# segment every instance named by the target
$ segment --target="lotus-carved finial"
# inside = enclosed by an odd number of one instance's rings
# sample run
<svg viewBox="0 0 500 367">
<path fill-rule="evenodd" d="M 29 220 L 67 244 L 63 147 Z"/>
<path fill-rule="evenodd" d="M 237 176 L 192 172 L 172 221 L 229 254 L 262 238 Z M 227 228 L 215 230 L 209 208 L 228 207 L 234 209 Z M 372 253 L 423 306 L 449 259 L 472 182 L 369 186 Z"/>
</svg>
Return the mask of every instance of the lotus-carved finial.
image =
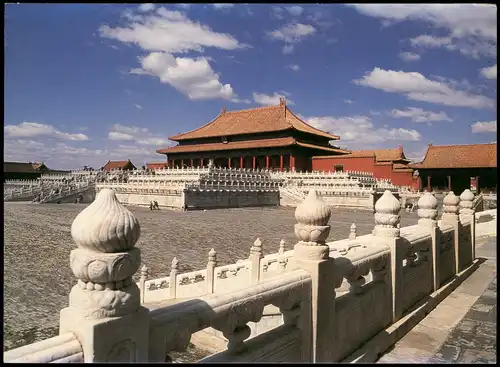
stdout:
<svg viewBox="0 0 500 367">
<path fill-rule="evenodd" d="M 463 201 L 467 201 L 472 202 L 474 199 L 474 195 L 469 188 L 463 191 L 463 192 L 460 196 L 460 200 Z"/>
<path fill-rule="evenodd" d="M 324 201 L 319 198 L 315 189 L 311 189 L 308 194 L 304 201 L 299 205 L 297 207 L 295 211 L 295 217 L 298 223 L 305 225 L 325 226 L 327 225 L 331 215 L 331 211 L 328 205 Z"/>
<path fill-rule="evenodd" d="M 386 214 L 399 215 L 401 207 L 399 200 L 395 198 L 393 194 L 389 190 L 385 190 L 383 194 L 377 201 L 375 205 L 375 209 L 376 213 Z"/>
<path fill-rule="evenodd" d="M 389 190 L 385 190 L 384 194 L 379 198 L 375 205 L 375 223 L 376 223 L 373 234 L 376 236 L 387 237 L 399 237 L 400 231 L 398 226 L 400 222 L 400 212 L 401 206 L 399 202 Z"/>
<path fill-rule="evenodd" d="M 98 194 L 94 202 L 81 212 L 78 215 L 73 222 L 71 228 L 71 234 L 78 247 L 84 249 L 97 252 L 110 253 L 128 251 L 134 247 L 140 236 L 140 225 L 136 217 L 119 202 L 113 190 L 109 189 L 102 189 Z"/>
<path fill-rule="evenodd" d="M 437 200 L 433 194 L 429 192 L 427 192 L 418 200 L 417 204 L 419 209 L 437 209 L 438 205 L 438 201 Z"/>
</svg>

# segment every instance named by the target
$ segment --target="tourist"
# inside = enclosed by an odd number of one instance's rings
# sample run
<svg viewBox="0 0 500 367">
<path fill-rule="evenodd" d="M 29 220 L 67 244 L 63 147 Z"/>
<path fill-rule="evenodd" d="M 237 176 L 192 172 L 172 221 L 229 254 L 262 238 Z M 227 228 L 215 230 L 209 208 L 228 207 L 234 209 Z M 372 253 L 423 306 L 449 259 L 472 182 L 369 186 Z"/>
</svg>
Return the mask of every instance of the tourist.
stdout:
<svg viewBox="0 0 500 367">
<path fill-rule="evenodd" d="M 160 210 L 158 202 L 157 202 L 155 199 L 154 204 L 155 209 Z"/>
</svg>

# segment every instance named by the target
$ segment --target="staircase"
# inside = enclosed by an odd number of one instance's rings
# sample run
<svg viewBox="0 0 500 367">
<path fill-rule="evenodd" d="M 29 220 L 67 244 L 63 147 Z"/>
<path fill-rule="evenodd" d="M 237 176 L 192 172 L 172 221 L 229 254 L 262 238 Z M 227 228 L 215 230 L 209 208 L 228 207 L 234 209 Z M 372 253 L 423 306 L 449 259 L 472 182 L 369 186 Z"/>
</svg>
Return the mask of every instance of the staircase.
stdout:
<svg viewBox="0 0 500 367">
<path fill-rule="evenodd" d="M 280 205 L 285 206 L 296 206 L 300 204 L 305 199 L 306 195 L 300 190 L 296 187 L 291 185 L 287 186 L 284 186 L 280 188 Z"/>
<path fill-rule="evenodd" d="M 60 190 L 58 193 L 51 193 L 42 197 L 39 203 L 54 203 L 59 201 L 63 201 L 67 202 L 69 201 L 73 202 L 76 198 L 78 194 L 81 194 L 87 191 L 95 188 L 95 182 L 85 182 L 74 185 L 69 184 L 62 188 Z"/>
</svg>

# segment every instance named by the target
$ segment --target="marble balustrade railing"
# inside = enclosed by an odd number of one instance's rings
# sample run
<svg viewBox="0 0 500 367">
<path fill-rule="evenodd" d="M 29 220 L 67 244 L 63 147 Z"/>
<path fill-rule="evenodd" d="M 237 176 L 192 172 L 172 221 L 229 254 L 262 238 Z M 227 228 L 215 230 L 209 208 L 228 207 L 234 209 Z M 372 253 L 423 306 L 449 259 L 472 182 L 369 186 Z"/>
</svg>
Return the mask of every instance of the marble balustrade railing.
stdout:
<svg viewBox="0 0 500 367">
<path fill-rule="evenodd" d="M 445 197 L 443 214 L 438 222 L 437 199 L 430 193 L 423 194 L 418 203 L 418 225 L 400 228 L 400 204 L 390 191 L 385 191 L 375 205 L 375 227 L 370 235 L 357 236 L 354 223 L 346 240 L 325 243 L 330 231 L 330 209 L 312 189 L 296 210 L 295 236 L 299 239 L 292 250 L 287 251 L 282 241 L 277 253 L 264 256 L 262 241 L 256 240 L 250 250 L 250 258 L 225 266 L 218 266 L 216 252 L 210 250 L 206 269 L 178 275 L 179 262 L 174 258 L 169 276 L 159 283 L 169 285 L 166 297 L 185 298 L 177 303 L 164 306 L 159 299 L 148 309 L 139 305 L 151 294 L 163 291 L 147 290 L 155 282 L 147 279 L 147 269 L 143 264 L 139 284 L 131 283 L 132 275 L 140 268 L 140 250 L 134 247 L 140 236 L 140 227 L 136 218 L 120 204 L 112 190 L 102 190 L 94 202 L 81 212 L 73 222 L 71 233 L 78 247 L 71 254 L 71 267 L 79 283 L 72 288 L 68 307 L 61 311 L 60 333 L 69 339 L 56 341 L 52 338 L 23 348 L 34 353 L 21 353 L 20 348 L 3 353 L 5 362 L 19 360 L 20 355 L 32 362 L 49 362 L 61 360 L 62 355 L 76 355 L 82 352 L 84 362 L 170 362 L 169 353 L 186 351 L 193 334 L 208 328 L 216 329 L 228 340 L 227 349 L 203 359 L 204 362 L 341 362 L 373 337 L 401 319 L 414 306 L 442 287 L 451 277 L 470 267 L 475 255 L 474 195 L 467 189 L 458 197 L 451 192 Z M 266 305 L 277 306 L 284 319 L 273 328 L 265 330 L 252 338 L 249 323 L 257 323 L 262 319 Z M 201 291 L 193 296 L 181 289 L 188 289 L 189 284 L 199 285 Z M 233 281 L 221 282 L 235 274 Z M 68 347 L 76 339 L 80 345 Z"/>
</svg>

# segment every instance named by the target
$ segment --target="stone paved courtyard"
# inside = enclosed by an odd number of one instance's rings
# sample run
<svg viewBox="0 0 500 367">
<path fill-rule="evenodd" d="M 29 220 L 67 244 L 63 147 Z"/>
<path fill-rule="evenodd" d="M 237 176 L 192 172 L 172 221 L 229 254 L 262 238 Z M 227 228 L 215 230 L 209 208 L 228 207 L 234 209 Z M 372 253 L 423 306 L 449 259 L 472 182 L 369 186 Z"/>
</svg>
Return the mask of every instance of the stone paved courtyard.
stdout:
<svg viewBox="0 0 500 367">
<path fill-rule="evenodd" d="M 479 298 L 469 311 L 449 336 L 433 358 L 429 359 L 429 363 L 434 363 L 439 364 L 446 363 L 457 364 L 455 363 L 486 364 L 496 364 L 497 359 L 496 355 L 497 303 L 497 278 L 495 277 L 486 290 Z"/>
<path fill-rule="evenodd" d="M 4 351 L 57 335 L 59 310 L 67 305 L 70 289 L 76 282 L 69 266 L 69 253 L 75 247 L 70 234 L 70 226 L 75 217 L 86 206 L 75 204 L 49 204 L 5 203 L 4 208 Z M 288 249 L 292 248 L 295 242 L 293 227 L 295 223 L 293 208 L 257 208 L 178 212 L 165 210 L 151 211 L 146 208 L 129 207 L 141 224 L 141 237 L 137 246 L 142 250 L 142 261 L 149 267 L 151 277 L 167 275 L 172 258 L 176 255 L 180 262 L 180 270 L 184 272 L 205 267 L 209 251 L 212 247 L 217 251 L 220 264 L 228 264 L 247 257 L 253 241 L 258 237 L 262 239 L 265 253 L 277 252 L 282 237 L 286 242 Z M 329 240 L 347 238 L 351 223 L 356 222 L 358 235 L 369 234 L 373 228 L 373 212 L 358 210 L 334 209 L 329 223 L 332 227 Z M 402 227 L 417 223 L 416 213 L 402 213 Z"/>
</svg>

